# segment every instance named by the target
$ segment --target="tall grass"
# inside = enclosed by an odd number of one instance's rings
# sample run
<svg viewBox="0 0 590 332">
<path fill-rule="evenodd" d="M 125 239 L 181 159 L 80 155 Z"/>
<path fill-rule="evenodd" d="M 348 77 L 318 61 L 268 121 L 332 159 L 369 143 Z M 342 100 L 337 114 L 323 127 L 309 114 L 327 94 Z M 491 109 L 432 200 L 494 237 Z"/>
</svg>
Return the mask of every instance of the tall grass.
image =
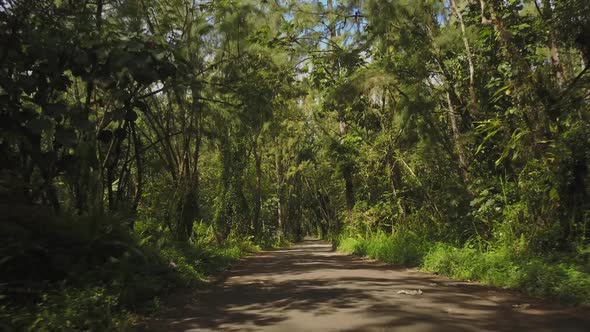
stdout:
<svg viewBox="0 0 590 332">
<path fill-rule="evenodd" d="M 427 243 L 414 233 L 409 231 L 400 231 L 390 235 L 383 232 L 379 232 L 367 238 L 359 236 L 355 237 L 344 237 L 340 239 L 339 245 L 339 249 L 345 252 L 361 256 L 365 256 L 388 263 L 397 265 L 416 266 L 420 264 L 428 248 Z"/>
<path fill-rule="evenodd" d="M 432 242 L 409 231 L 400 230 L 390 235 L 380 232 L 366 236 L 342 236 L 339 240 L 338 249 L 346 253 L 373 258 L 392 264 L 419 267 L 423 270 L 464 280 L 476 281 L 495 286 L 517 289 L 529 294 L 548 298 L 566 303 L 590 305 L 590 264 L 587 260 L 579 260 L 580 253 L 564 256 L 540 255 L 519 249 L 517 243 L 513 246 L 500 244 L 483 247 L 468 244 L 463 247 L 457 247 L 447 243 Z"/>
</svg>

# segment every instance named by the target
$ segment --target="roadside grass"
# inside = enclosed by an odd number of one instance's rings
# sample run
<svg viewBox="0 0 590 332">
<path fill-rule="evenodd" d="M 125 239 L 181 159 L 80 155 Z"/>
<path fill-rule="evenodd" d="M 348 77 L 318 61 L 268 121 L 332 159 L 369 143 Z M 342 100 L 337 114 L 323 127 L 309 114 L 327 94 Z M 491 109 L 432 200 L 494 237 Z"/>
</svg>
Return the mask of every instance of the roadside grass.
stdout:
<svg viewBox="0 0 590 332">
<path fill-rule="evenodd" d="M 204 283 L 206 277 L 215 274 L 248 253 L 260 250 L 250 239 L 233 236 L 221 246 L 217 244 L 211 228 L 201 224 L 196 224 L 194 230 L 196 241 L 185 243 L 175 241 L 169 232 L 161 229 L 158 234 L 149 234 L 146 230 L 160 229 L 146 221 L 137 221 L 134 230 L 130 232 L 126 224 L 115 218 L 101 217 L 82 220 L 47 220 L 44 225 L 21 223 L 12 225 L 2 224 L 3 231 L 11 231 L 11 242 L 5 241 L 0 246 L 2 274 L 0 278 L 0 331 L 62 331 L 67 330 L 118 331 L 127 330 L 138 321 L 138 312 L 145 314 L 156 312 L 160 304 L 160 299 L 176 289 L 191 288 Z"/>
<path fill-rule="evenodd" d="M 518 243 L 513 246 L 496 244 L 483 249 L 469 243 L 460 248 L 447 243 L 429 241 L 409 231 L 400 230 L 391 235 L 379 232 L 367 237 L 355 236 L 342 236 L 338 243 L 338 249 L 346 253 L 373 258 L 387 263 L 412 267 L 420 267 L 422 270 L 463 280 L 475 281 L 494 286 L 516 289 L 528 294 L 546 298 L 568 304 L 583 305 L 590 305 L 590 265 L 587 254 L 580 253 L 560 254 L 535 254 L 519 248 Z"/>
<path fill-rule="evenodd" d="M 409 232 L 397 232 L 393 234 L 388 234 L 379 232 L 368 238 L 358 237 L 345 237 L 340 239 L 338 249 L 345 252 L 360 256 L 365 256 L 391 264 L 397 265 L 416 266 L 420 264 L 422 259 L 428 248 L 427 244 L 419 238 L 415 233 Z"/>
</svg>

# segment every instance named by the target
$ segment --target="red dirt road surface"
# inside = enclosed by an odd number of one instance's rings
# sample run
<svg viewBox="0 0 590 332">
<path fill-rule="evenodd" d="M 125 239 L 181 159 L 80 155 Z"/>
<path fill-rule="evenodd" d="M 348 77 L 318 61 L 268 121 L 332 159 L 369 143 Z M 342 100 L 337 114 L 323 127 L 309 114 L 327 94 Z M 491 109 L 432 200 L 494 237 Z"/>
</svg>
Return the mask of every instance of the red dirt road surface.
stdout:
<svg viewBox="0 0 590 332">
<path fill-rule="evenodd" d="M 244 259 L 225 272 L 212 287 L 189 296 L 181 296 L 185 301 L 171 306 L 162 318 L 147 321 L 141 329 L 145 331 L 408 331 L 414 332 L 439 331 L 459 332 L 472 331 L 590 331 L 590 311 L 586 308 L 567 308 L 527 297 L 514 292 L 449 279 L 413 270 L 400 268 L 334 252 L 330 244 L 319 241 L 306 241 L 289 248 L 265 252 Z"/>
</svg>

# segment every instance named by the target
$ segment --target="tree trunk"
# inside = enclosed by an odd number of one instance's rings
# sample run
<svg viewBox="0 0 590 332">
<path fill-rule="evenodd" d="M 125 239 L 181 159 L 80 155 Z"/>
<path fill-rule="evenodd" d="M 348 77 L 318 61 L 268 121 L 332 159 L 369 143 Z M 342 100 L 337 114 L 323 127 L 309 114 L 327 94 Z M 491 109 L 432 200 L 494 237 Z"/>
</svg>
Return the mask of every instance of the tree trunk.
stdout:
<svg viewBox="0 0 590 332">
<path fill-rule="evenodd" d="M 554 29 L 552 25 L 552 17 L 553 19 L 552 6 L 550 0 L 543 0 L 542 8 L 540 7 L 538 2 L 535 0 L 534 3 L 538 13 L 540 17 L 541 17 L 546 21 L 550 31 L 549 34 L 549 44 L 548 46 L 550 50 L 552 64 L 557 72 L 559 86 L 563 87 L 565 83 L 568 79 L 567 70 L 563 64 L 560 59 L 560 54 L 557 42 L 557 38 Z"/>
<path fill-rule="evenodd" d="M 389 156 L 388 161 L 388 173 L 393 196 L 393 200 L 394 199 L 398 209 L 400 221 L 403 223 L 406 219 L 406 214 L 405 209 L 398 195 L 397 187 L 401 187 L 401 181 L 399 172 L 396 172 L 395 159 Z M 394 226 L 392 221 L 391 231 L 393 235 L 394 230 Z"/>
<path fill-rule="evenodd" d="M 281 148 L 279 144 L 277 144 L 277 152 L 275 155 L 275 165 L 277 184 L 276 183 L 277 206 L 277 212 L 278 216 L 277 223 L 278 228 L 277 233 L 279 239 L 282 239 L 284 235 L 285 221 L 285 217 L 284 204 L 282 196 L 283 186 L 283 181 L 282 152 Z"/>
<path fill-rule="evenodd" d="M 345 198 L 347 207 L 348 217 L 349 220 L 352 220 L 352 214 L 355 202 L 354 197 L 354 190 L 352 176 L 352 171 L 349 166 L 342 169 L 342 173 L 345 184 Z M 348 125 L 345 120 L 344 115 L 341 111 L 338 112 L 339 130 L 339 134 L 342 139 L 347 133 L 348 129 Z M 335 39 L 338 35 L 338 34 L 335 22 L 331 21 L 330 20 L 329 25 L 330 38 Z M 327 9 L 329 13 L 332 13 L 334 9 L 334 5 L 333 0 L 327 0 Z M 334 71 L 335 75 L 338 71 L 338 65 L 335 55 L 332 64 Z"/>
<path fill-rule="evenodd" d="M 254 142 L 253 150 L 255 161 L 256 182 L 254 196 L 254 206 L 252 226 L 253 226 L 255 236 L 260 236 L 261 232 L 260 222 L 261 206 L 262 177 L 262 172 L 261 161 L 262 153 L 259 148 L 257 138 Z"/>
<path fill-rule="evenodd" d="M 197 109 L 197 104 L 193 99 L 192 107 L 195 118 L 195 125 L 196 131 L 194 141 L 195 139 L 195 143 L 192 161 L 193 162 L 192 181 L 192 190 L 194 194 L 195 206 L 194 219 L 199 220 L 201 216 L 200 215 L 200 207 L 199 203 L 200 195 L 200 171 L 199 164 L 201 147 L 202 137 L 202 126 L 203 106 L 199 103 Z M 197 95 L 199 92 L 193 85 L 191 92 L 193 96 Z M 192 231 L 192 224 L 191 226 L 191 233 Z"/>
<path fill-rule="evenodd" d="M 352 168 L 347 161 L 347 165 L 344 167 L 342 167 L 342 173 L 345 183 L 345 197 L 347 208 L 348 218 L 349 222 L 353 217 L 352 215 L 355 203 L 354 193 L 354 189 L 352 173 Z M 347 135 L 348 130 L 348 126 L 342 116 L 339 121 L 339 132 L 342 139 Z"/>
<path fill-rule="evenodd" d="M 451 127 L 451 130 L 457 156 L 458 156 L 460 167 L 462 177 L 465 183 L 469 182 L 469 175 L 468 171 L 467 160 L 465 156 L 464 151 L 463 145 L 461 141 L 461 133 L 457 121 L 457 114 L 454 107 L 451 96 L 450 92 L 447 91 L 446 96 L 447 96 L 448 110 L 448 116 Z"/>
<path fill-rule="evenodd" d="M 343 174 L 345 182 L 345 192 L 348 216 L 349 220 L 352 220 L 352 215 L 355 203 L 354 194 L 354 190 L 351 170 L 346 169 Z"/>
<path fill-rule="evenodd" d="M 136 189 L 135 193 L 132 207 L 132 211 L 136 211 L 140 202 L 143 190 L 143 167 L 140 152 L 141 154 L 141 141 L 137 133 L 136 127 L 137 126 L 133 125 L 132 130 L 132 135 L 134 143 L 134 148 L 136 163 L 137 172 Z"/>
<path fill-rule="evenodd" d="M 461 29 L 463 42 L 465 47 L 468 62 L 469 72 L 469 88 L 470 100 L 469 104 L 472 115 L 477 114 L 478 105 L 476 92 L 475 85 L 475 70 L 473 61 L 473 57 L 470 46 L 467 36 L 466 30 L 462 14 L 457 5 L 456 0 L 451 0 L 451 6 L 458 20 Z"/>
</svg>

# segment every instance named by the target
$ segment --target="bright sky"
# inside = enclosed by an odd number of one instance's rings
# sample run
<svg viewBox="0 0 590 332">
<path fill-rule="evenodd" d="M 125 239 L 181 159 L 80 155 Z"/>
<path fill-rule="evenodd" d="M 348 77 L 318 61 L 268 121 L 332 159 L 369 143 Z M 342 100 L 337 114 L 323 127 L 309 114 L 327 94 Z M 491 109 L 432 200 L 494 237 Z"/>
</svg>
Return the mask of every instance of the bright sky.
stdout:
<svg viewBox="0 0 590 332">
<path fill-rule="evenodd" d="M 319 0 L 319 2 L 323 4 L 325 7 L 327 4 L 327 0 Z M 337 0 L 334 0 L 333 3 L 335 7 L 337 4 Z"/>
</svg>

